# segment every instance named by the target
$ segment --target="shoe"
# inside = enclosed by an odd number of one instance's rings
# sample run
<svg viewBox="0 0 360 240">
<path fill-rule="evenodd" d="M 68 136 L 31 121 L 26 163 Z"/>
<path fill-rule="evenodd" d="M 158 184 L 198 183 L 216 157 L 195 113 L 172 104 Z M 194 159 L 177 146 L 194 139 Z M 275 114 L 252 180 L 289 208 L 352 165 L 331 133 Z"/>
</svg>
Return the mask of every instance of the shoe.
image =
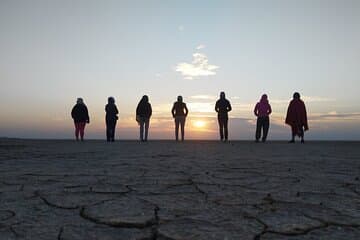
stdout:
<svg viewBox="0 0 360 240">
<path fill-rule="evenodd" d="M 287 143 L 295 143 L 295 140 L 291 140 Z"/>
<path fill-rule="evenodd" d="M 302 145 L 303 144 L 305 143 L 303 138 L 301 141 Z"/>
</svg>

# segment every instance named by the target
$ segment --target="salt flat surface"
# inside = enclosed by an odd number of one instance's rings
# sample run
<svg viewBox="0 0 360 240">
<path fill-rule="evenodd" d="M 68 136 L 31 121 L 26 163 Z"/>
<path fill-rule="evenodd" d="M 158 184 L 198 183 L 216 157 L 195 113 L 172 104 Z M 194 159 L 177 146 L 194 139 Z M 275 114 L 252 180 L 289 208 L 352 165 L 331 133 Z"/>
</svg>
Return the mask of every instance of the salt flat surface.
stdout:
<svg viewBox="0 0 360 240">
<path fill-rule="evenodd" d="M 191 141 L 180 143 L 169 141 L 156 141 L 145 143 L 126 141 L 111 143 L 100 141 L 77 142 L 73 141 L 56 141 L 8 140 L 0 140 L 0 239 L 13 239 L 108 240 L 112 239 L 133 240 L 147 239 L 168 240 L 178 240 L 197 239 L 201 240 L 276 239 L 360 239 L 360 142 L 308 142 L 304 145 L 281 142 L 271 142 L 264 144 L 256 144 L 252 142 L 235 142 L 225 143 L 206 141 Z"/>
</svg>

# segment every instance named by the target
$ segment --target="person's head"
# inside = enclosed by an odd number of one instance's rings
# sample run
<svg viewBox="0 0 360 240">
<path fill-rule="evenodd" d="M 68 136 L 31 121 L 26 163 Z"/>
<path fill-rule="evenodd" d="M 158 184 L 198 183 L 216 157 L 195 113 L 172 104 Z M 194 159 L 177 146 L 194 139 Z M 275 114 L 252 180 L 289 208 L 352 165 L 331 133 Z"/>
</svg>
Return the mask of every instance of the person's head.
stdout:
<svg viewBox="0 0 360 240">
<path fill-rule="evenodd" d="M 110 104 L 114 104 L 115 102 L 115 101 L 114 97 L 108 97 L 108 103 Z"/>
<path fill-rule="evenodd" d="M 221 91 L 223 92 L 220 92 L 220 97 L 221 99 L 225 99 L 225 92 Z"/>
<path fill-rule="evenodd" d="M 268 99 L 268 98 L 267 94 L 263 94 L 261 97 L 261 100 L 259 101 L 267 101 Z"/>
<path fill-rule="evenodd" d="M 177 99 L 178 102 L 183 102 L 183 97 L 182 96 L 178 96 Z"/>
<path fill-rule="evenodd" d="M 82 98 L 78 97 L 80 98 L 77 98 L 77 104 L 83 104 L 84 103 Z"/>
<path fill-rule="evenodd" d="M 144 95 L 141 100 L 142 101 L 146 103 L 148 103 L 149 99 L 147 95 Z"/>
<path fill-rule="evenodd" d="M 293 99 L 300 99 L 300 94 L 297 92 L 296 91 L 293 95 Z"/>
</svg>

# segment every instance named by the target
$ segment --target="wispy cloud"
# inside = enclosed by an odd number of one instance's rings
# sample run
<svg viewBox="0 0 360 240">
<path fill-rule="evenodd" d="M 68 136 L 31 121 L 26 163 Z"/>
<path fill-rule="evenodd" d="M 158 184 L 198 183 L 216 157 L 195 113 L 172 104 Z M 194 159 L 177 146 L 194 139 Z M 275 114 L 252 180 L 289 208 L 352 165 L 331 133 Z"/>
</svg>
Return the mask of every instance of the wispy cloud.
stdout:
<svg viewBox="0 0 360 240">
<path fill-rule="evenodd" d="M 179 25 L 178 27 L 178 31 L 180 31 L 181 32 L 185 30 L 185 27 L 183 25 Z"/>
<path fill-rule="evenodd" d="M 315 121 L 360 121 L 360 114 L 359 112 L 343 113 L 337 113 L 336 111 L 332 111 L 326 114 L 311 114 L 309 117 L 310 120 Z"/>
<path fill-rule="evenodd" d="M 336 99 L 323 97 L 315 96 L 303 96 L 302 99 L 307 102 L 331 102 L 336 101 Z"/>
<path fill-rule="evenodd" d="M 202 100 L 214 100 L 218 97 L 210 95 L 209 95 L 195 95 L 190 97 L 191 99 Z"/>
<path fill-rule="evenodd" d="M 185 79 L 193 79 L 199 77 L 207 76 L 216 75 L 216 71 L 219 67 L 218 66 L 209 64 L 209 63 L 208 59 L 206 55 L 202 53 L 194 53 L 193 55 L 193 59 L 191 63 L 187 63 L 183 62 L 178 64 L 175 69 L 175 71 L 179 72 L 183 75 Z"/>
<path fill-rule="evenodd" d="M 199 45 L 195 48 L 198 50 L 204 49 L 206 46 L 202 44 Z"/>
<path fill-rule="evenodd" d="M 323 97 L 315 96 L 302 96 L 301 99 L 306 103 L 326 102 L 331 102 L 336 101 L 336 99 Z M 283 104 L 287 104 L 291 101 L 290 97 L 289 99 L 271 99 L 271 98 L 269 99 L 270 103 L 275 104 L 279 104 L 279 105 Z"/>
</svg>

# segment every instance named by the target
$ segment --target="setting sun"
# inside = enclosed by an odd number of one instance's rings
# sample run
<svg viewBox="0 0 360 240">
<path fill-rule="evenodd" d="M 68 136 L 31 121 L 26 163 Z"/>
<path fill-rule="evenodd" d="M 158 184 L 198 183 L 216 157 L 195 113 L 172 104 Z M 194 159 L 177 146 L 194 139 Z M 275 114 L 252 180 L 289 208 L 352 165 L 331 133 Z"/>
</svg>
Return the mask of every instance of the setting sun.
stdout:
<svg viewBox="0 0 360 240">
<path fill-rule="evenodd" d="M 207 125 L 206 124 L 204 121 L 200 120 L 197 120 L 195 121 L 194 121 L 193 125 L 197 128 L 203 128 Z"/>
</svg>

